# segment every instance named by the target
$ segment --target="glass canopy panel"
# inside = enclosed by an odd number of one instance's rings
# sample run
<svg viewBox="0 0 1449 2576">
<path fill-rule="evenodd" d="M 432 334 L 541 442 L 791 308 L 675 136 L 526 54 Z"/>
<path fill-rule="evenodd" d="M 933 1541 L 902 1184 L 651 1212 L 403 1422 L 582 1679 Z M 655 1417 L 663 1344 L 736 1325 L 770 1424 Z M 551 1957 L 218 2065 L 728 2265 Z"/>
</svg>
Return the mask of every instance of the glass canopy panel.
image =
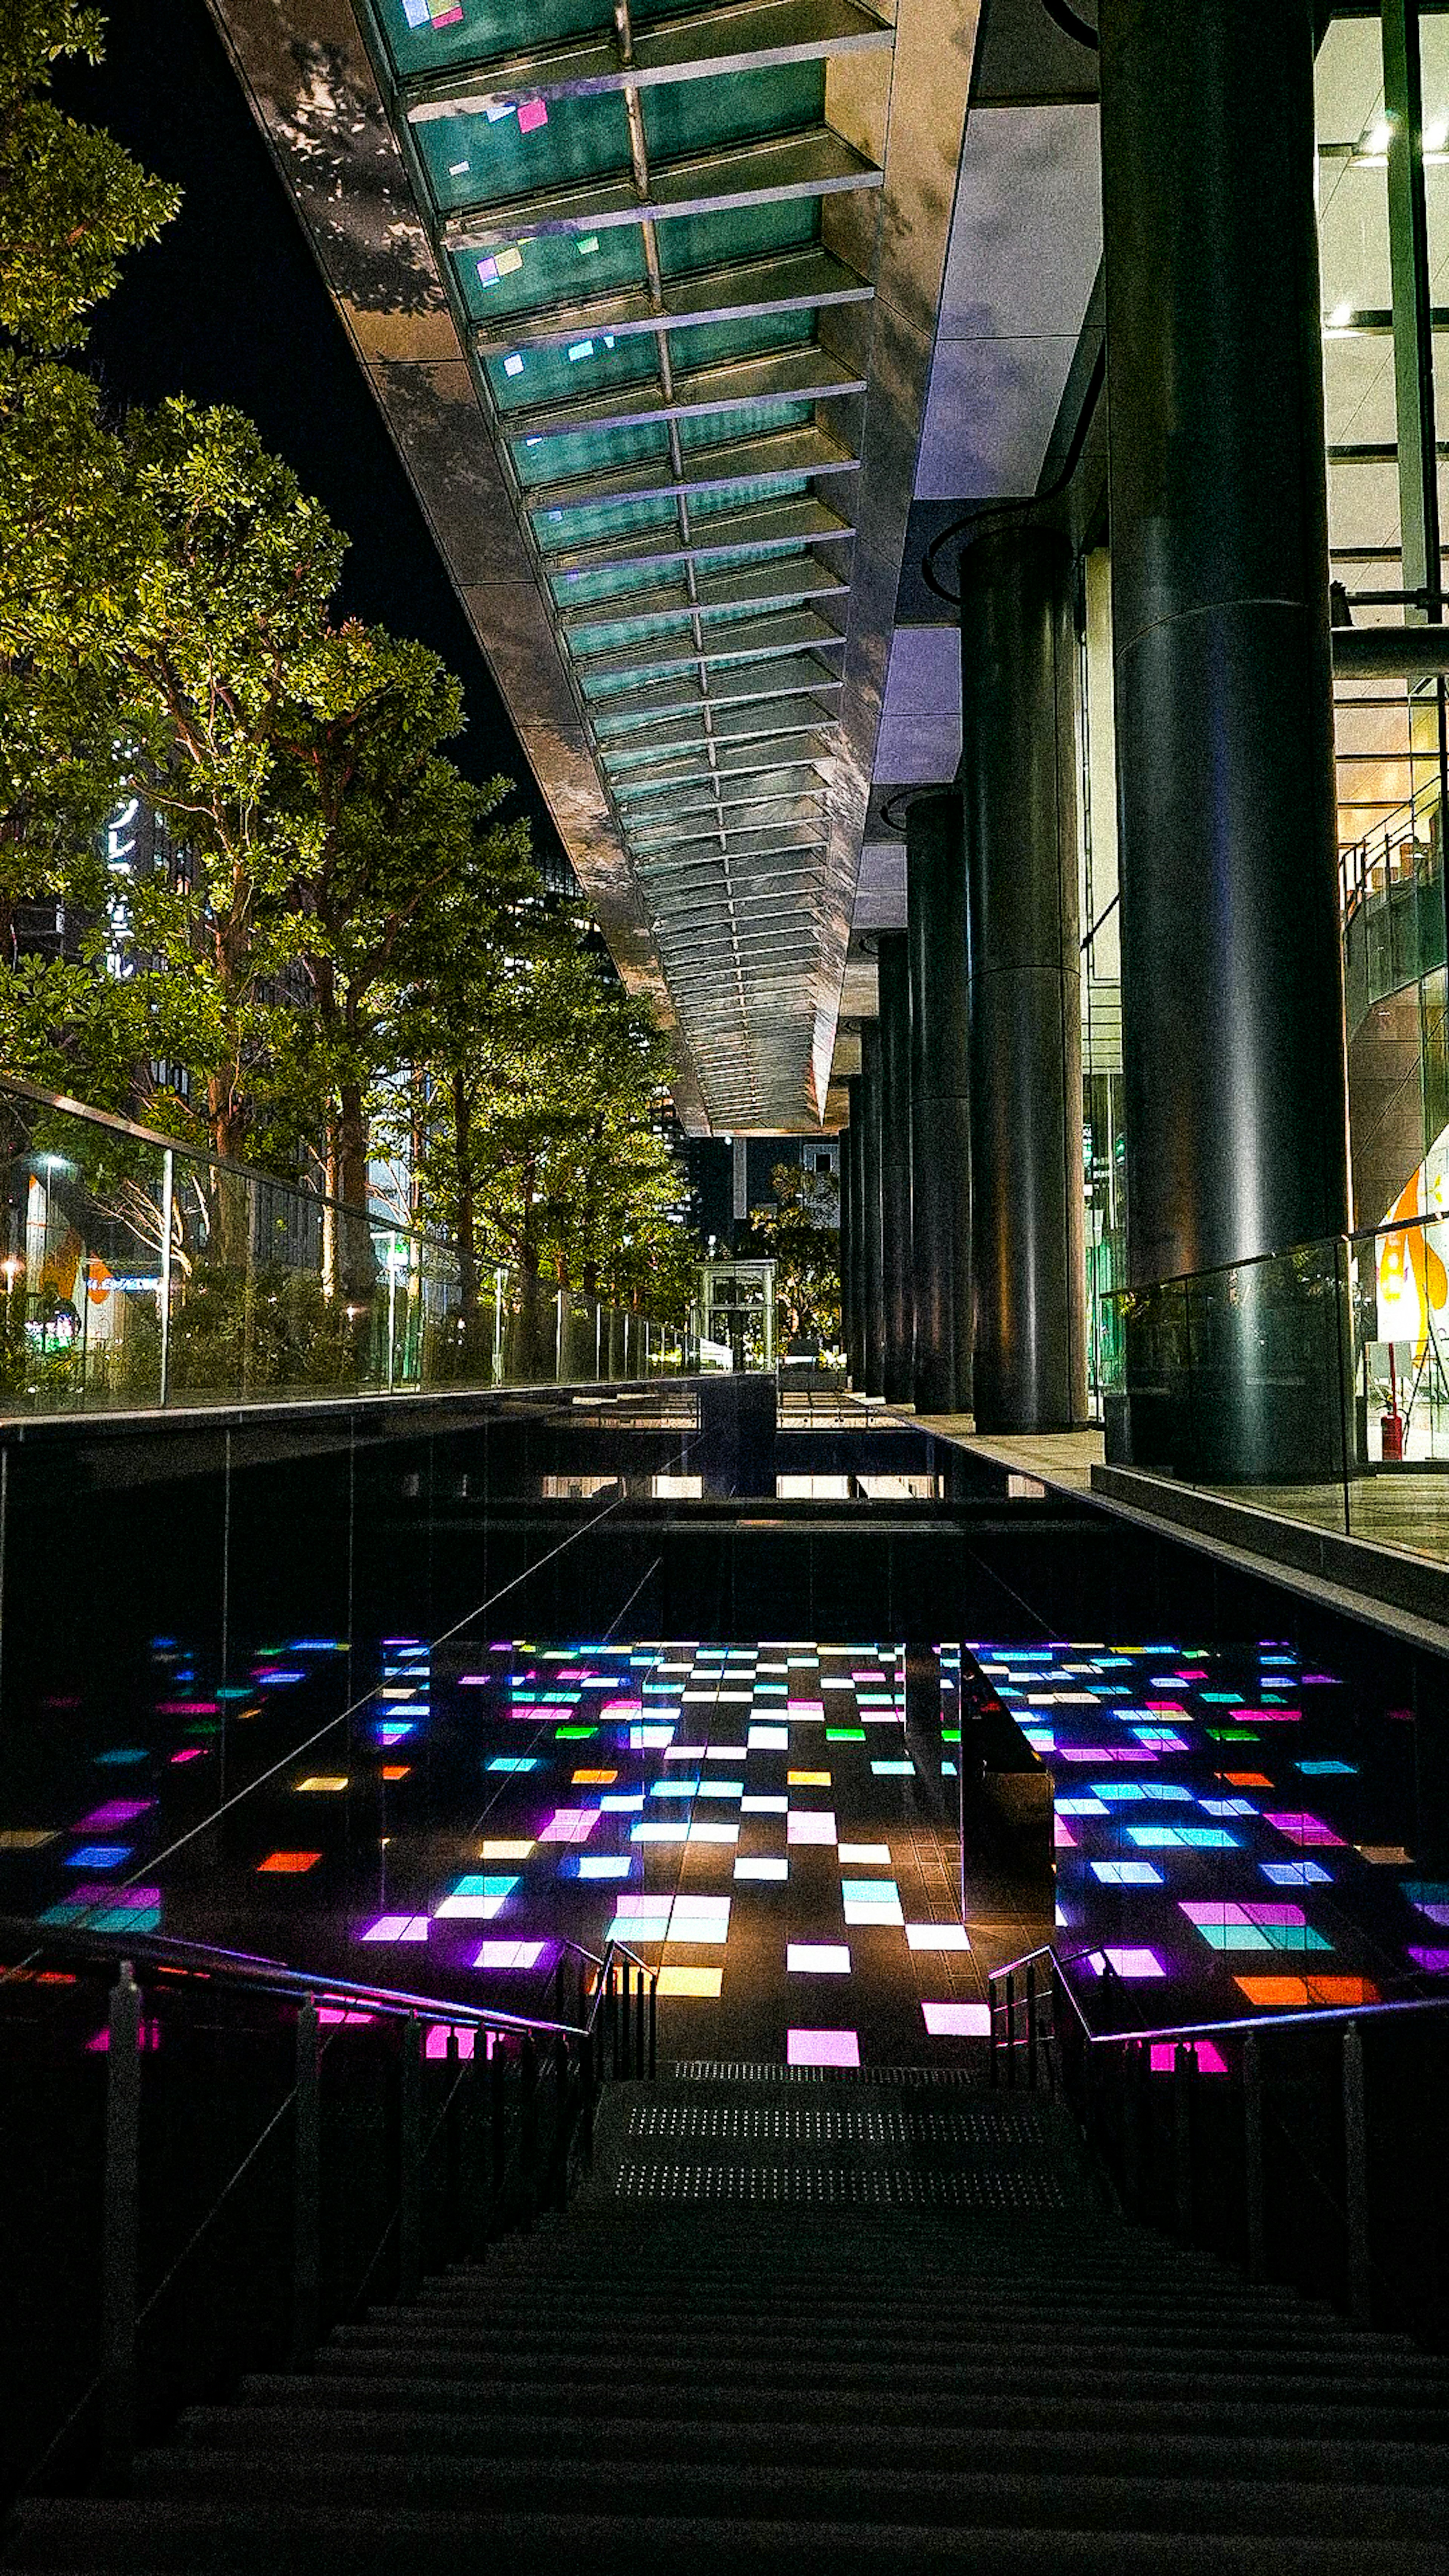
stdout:
<svg viewBox="0 0 1449 2576">
<path fill-rule="evenodd" d="M 544 313 L 556 306 L 573 304 L 582 297 L 641 288 L 647 284 L 640 226 L 627 224 L 580 235 L 545 235 L 495 247 L 486 252 L 460 251 L 450 256 L 469 318 L 493 326 L 513 315 Z"/>
<path fill-rule="evenodd" d="M 398 74 L 409 78 L 516 54 L 522 36 L 531 48 L 545 47 L 572 37 L 597 33 L 610 19 L 597 0 L 532 0 L 524 27 L 515 0 L 371 0 L 371 13 Z M 639 31 L 656 19 L 668 19 L 680 8 L 698 6 L 698 0 L 654 0 L 646 19 L 642 13 L 635 24 Z"/>
<path fill-rule="evenodd" d="M 807 402 L 753 402 L 679 421 L 680 443 L 685 450 L 708 450 L 725 443 L 805 425 L 813 419 L 813 406 Z"/>
<path fill-rule="evenodd" d="M 666 277 L 676 277 L 694 269 L 707 269 L 814 244 L 819 239 L 820 201 L 816 196 L 734 208 L 722 213 L 673 216 L 660 224 L 658 232 L 661 267 Z"/>
<path fill-rule="evenodd" d="M 565 403 L 614 387 L 658 383 L 658 372 L 653 341 L 639 338 L 619 339 L 604 333 L 584 333 L 576 340 L 558 347 L 526 348 L 486 362 L 485 372 L 501 414 L 554 403 Z"/>
<path fill-rule="evenodd" d="M 524 490 L 633 465 L 652 458 L 667 463 L 669 453 L 667 431 L 663 424 L 649 424 L 641 427 L 590 432 L 529 442 L 515 442 L 512 450 L 517 477 Z"/>
<path fill-rule="evenodd" d="M 675 529 L 678 519 L 673 501 L 667 498 L 656 498 L 649 501 L 611 504 L 582 503 L 531 512 L 531 521 L 542 549 L 573 547 L 646 527 Z"/>
<path fill-rule="evenodd" d="M 627 174 L 630 164 L 628 125 L 622 93 L 541 99 L 523 106 L 499 105 L 484 112 L 434 118 L 410 128 L 435 206 L 441 213 L 521 199 L 534 189 Z"/>
<path fill-rule="evenodd" d="M 759 73 L 650 86 L 640 93 L 649 164 L 682 158 L 772 134 L 820 124 L 825 112 L 825 65 L 820 62 L 776 66 Z"/>
<path fill-rule="evenodd" d="M 668 576 L 668 566 L 634 563 L 626 566 L 580 572 L 558 577 L 552 585 L 554 599 L 564 612 L 574 612 L 591 604 L 620 601 L 631 594 L 661 585 Z M 728 549 L 710 557 L 703 570 L 706 579 L 730 570 L 779 564 L 786 580 L 790 563 L 810 563 L 814 558 L 814 550 L 791 546 Z"/>
</svg>

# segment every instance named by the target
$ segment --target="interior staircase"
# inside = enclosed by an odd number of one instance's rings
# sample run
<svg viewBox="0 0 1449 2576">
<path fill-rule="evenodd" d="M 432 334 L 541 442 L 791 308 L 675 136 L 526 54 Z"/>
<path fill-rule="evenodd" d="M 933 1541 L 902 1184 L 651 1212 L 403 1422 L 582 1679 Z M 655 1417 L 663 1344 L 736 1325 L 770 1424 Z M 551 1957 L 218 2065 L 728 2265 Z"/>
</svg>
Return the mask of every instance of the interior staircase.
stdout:
<svg viewBox="0 0 1449 2576">
<path fill-rule="evenodd" d="M 1362 2333 L 1282 2289 L 1252 2289 L 1216 2262 L 1121 2222 L 1085 2171 L 1075 2130 L 1059 2105 L 908 2071 L 856 2075 L 698 2065 L 605 2095 L 593 2172 L 566 2215 L 500 2244 L 482 2265 L 431 2281 L 415 2306 L 376 2310 L 330 2339 L 310 2375 L 248 2378 L 230 2403 L 193 2407 L 165 2446 L 140 2454 L 130 2497 L 29 2501 L 12 2517 L 6 2563 L 62 2571 L 275 2571 L 275 2576 L 455 2576 L 459 2569 L 631 2576 L 965 2569 L 981 2576 L 1107 2576 L 1107 2571 L 1226 2576 L 1444 2576 L 1449 2567 L 1449 2366 L 1391 2335 Z"/>
</svg>

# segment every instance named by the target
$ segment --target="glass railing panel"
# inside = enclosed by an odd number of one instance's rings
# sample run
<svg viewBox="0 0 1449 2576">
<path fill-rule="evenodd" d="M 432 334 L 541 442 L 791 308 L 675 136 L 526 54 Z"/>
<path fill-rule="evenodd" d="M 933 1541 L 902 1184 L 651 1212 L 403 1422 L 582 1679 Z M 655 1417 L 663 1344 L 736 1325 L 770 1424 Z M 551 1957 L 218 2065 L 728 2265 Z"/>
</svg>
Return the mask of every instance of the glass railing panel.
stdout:
<svg viewBox="0 0 1449 2576">
<path fill-rule="evenodd" d="M 61 1412 L 85 1405 L 124 1407 L 154 1405 L 161 1398 L 168 1316 L 164 1152 L 133 1139 L 87 1128 L 55 1110 L 19 1118 L 8 1100 L 3 1104 L 6 1173 L 0 1400 L 9 1411 Z"/>
<path fill-rule="evenodd" d="M 69 1410 L 275 1401 L 319 1395 L 638 1377 L 687 1362 L 683 1338 L 572 1290 L 499 1267 L 463 1275 L 455 1250 L 441 1239 L 268 1175 L 219 1161 L 149 1131 L 0 1078 L 0 1150 L 6 1182 L 0 1253 L 0 1411 L 51 1414 Z"/>
</svg>

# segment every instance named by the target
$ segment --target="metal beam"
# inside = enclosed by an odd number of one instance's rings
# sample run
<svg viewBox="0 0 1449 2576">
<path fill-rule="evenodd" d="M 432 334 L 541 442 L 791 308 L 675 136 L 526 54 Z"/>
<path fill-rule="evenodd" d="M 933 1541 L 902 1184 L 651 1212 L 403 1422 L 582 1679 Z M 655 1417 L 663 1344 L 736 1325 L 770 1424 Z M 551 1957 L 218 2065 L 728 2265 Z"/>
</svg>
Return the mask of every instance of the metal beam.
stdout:
<svg viewBox="0 0 1449 2576">
<path fill-rule="evenodd" d="M 500 413 L 501 431 L 513 448 L 525 442 L 603 434 L 728 412 L 745 406 L 826 401 L 860 396 L 865 391 L 866 379 L 809 342 L 675 377 L 672 397 L 666 400 L 653 375 L 609 393 Z"/>
<path fill-rule="evenodd" d="M 1387 181 L 1395 373 L 1395 395 L 1403 577 L 1405 589 L 1437 588 L 1440 555 L 1433 346 L 1423 146 L 1423 119 L 1418 0 L 1383 0 L 1382 35 L 1385 101 L 1390 130 Z M 1430 610 L 1409 611 L 1410 622 L 1423 622 Z M 1435 604 L 1432 623 L 1441 615 Z"/>
<path fill-rule="evenodd" d="M 523 496 L 525 509 L 535 523 L 550 514 L 560 517 L 570 510 L 702 496 L 712 491 L 806 474 L 842 475 L 858 471 L 859 459 L 825 431 L 809 425 L 689 449 L 678 472 L 668 459 L 636 463 L 528 490 Z"/>
<path fill-rule="evenodd" d="M 822 847 L 829 834 L 816 814 L 787 811 L 752 824 L 735 818 L 725 831 L 695 827 L 676 833 L 645 839 L 631 836 L 631 847 L 635 854 L 660 851 L 697 852 L 723 865 L 749 861 L 762 853 L 776 854 L 784 850 L 795 851 Z"/>
<path fill-rule="evenodd" d="M 755 660 L 771 660 L 805 651 L 829 652 L 844 647 L 846 636 L 810 608 L 784 611 L 766 617 L 737 619 L 713 626 L 699 637 L 672 634 L 638 638 L 626 647 L 600 651 L 581 659 L 577 666 L 581 686 L 591 705 L 601 704 L 615 693 L 604 684 L 647 674 L 663 678 L 680 671 L 728 668 Z"/>
<path fill-rule="evenodd" d="M 702 516 L 689 542 L 657 524 L 621 528 L 618 534 L 577 547 L 547 548 L 547 528 L 539 530 L 546 571 L 556 599 L 568 607 L 575 587 L 603 574 L 626 573 L 637 568 L 706 563 L 739 550 L 851 542 L 855 532 L 852 522 L 814 495 L 789 494 L 768 498 L 738 510 L 723 510 Z"/>
<path fill-rule="evenodd" d="M 840 689 L 840 677 L 811 662 L 782 661 L 757 674 L 749 668 L 723 672 L 705 700 L 702 690 L 670 684 L 676 693 L 671 696 L 664 690 L 631 692 L 605 706 L 590 708 L 590 728 L 601 742 L 622 732 L 642 732 L 709 703 L 724 707 L 747 705 L 756 700 L 778 701 L 781 697 L 826 696 Z"/>
<path fill-rule="evenodd" d="M 722 834 L 736 827 L 754 829 L 742 819 L 751 813 L 775 815 L 779 820 L 800 822 L 814 819 L 815 812 L 829 793 L 826 782 L 807 771 L 801 775 L 814 781 L 813 787 L 782 787 L 773 793 L 752 781 L 744 794 L 693 800 L 692 795 L 672 802 L 668 810 L 673 818 L 671 829 L 657 830 L 658 815 L 638 815 L 631 806 L 621 807 L 621 818 L 631 849 L 636 852 L 699 837 L 702 818 L 708 818 Z"/>
<path fill-rule="evenodd" d="M 838 720 L 831 709 L 821 708 L 813 717 L 798 704 L 773 710 L 750 706 L 722 708 L 715 719 L 711 733 L 706 734 L 695 711 L 674 720 L 667 737 L 656 734 L 652 740 L 601 745 L 600 758 L 610 778 L 622 771 L 658 763 L 666 755 L 683 750 L 693 753 L 712 739 L 738 746 L 785 737 L 795 739 L 803 725 L 816 729 L 830 743 L 838 730 Z"/>
<path fill-rule="evenodd" d="M 643 766 L 631 770 L 616 794 L 621 808 L 671 794 L 705 780 L 725 781 L 799 769 L 828 781 L 833 771 L 834 754 L 831 730 L 791 733 L 778 737 L 768 756 L 767 770 L 761 774 L 759 755 L 752 745 L 711 745 L 712 758 L 701 763 L 696 753 L 685 751 L 651 767 Z"/>
<path fill-rule="evenodd" d="M 659 165 L 651 174 L 649 194 L 641 199 L 627 176 L 601 178 L 553 191 L 542 190 L 492 206 L 476 205 L 447 218 L 440 228 L 441 247 L 451 256 L 490 251 L 535 238 L 589 233 L 626 226 L 739 211 L 747 207 L 800 201 L 881 186 L 883 171 L 823 124 L 782 139 L 775 138 Z"/>
<path fill-rule="evenodd" d="M 416 126 L 541 99 L 597 96 L 685 81 L 749 74 L 838 55 L 890 49 L 895 30 L 852 0 L 753 0 L 753 4 L 681 14 L 634 36 L 629 63 L 622 66 L 613 42 L 601 37 L 470 62 L 401 82 L 400 96 L 408 122 Z"/>
<path fill-rule="evenodd" d="M 479 324 L 474 345 L 484 361 L 525 349 L 563 346 L 584 336 L 634 337 L 711 326 L 871 301 L 875 286 L 830 252 L 811 247 L 773 260 L 736 263 L 662 280 L 662 302 L 655 306 L 646 290 L 613 291 L 494 324 Z"/>
<path fill-rule="evenodd" d="M 617 602 L 584 607 L 564 615 L 559 622 L 569 650 L 578 660 L 596 651 L 615 649 L 618 628 L 666 620 L 687 622 L 698 616 L 702 621 L 739 608 L 775 609 L 848 597 L 850 584 L 834 576 L 810 554 L 739 567 L 698 579 L 692 599 L 682 579 L 664 587 L 630 591 Z M 590 644 L 588 637 L 611 638 Z"/>
</svg>

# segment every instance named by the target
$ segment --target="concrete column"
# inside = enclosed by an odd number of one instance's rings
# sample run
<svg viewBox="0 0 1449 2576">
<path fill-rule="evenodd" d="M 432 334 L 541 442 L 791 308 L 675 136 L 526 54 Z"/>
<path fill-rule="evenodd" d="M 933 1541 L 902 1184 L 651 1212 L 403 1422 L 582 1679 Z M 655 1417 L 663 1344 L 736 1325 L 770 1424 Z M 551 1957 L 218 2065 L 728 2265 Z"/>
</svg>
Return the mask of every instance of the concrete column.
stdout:
<svg viewBox="0 0 1449 2576">
<path fill-rule="evenodd" d="M 850 1209 L 850 1157 L 848 1128 L 842 1127 L 838 1137 L 839 1173 L 839 1214 L 838 1221 L 841 1337 L 841 1343 L 848 1356 L 851 1346 Z"/>
<path fill-rule="evenodd" d="M 1112 581 L 1120 836 L 1122 995 L 1129 1275 L 1140 1286 L 1340 1233 L 1347 1223 L 1346 1119 L 1332 745 L 1320 300 L 1314 202 L 1313 12 L 1307 0 L 1101 0 L 1101 103 L 1110 417 Z"/>
<path fill-rule="evenodd" d="M 849 1155 L 852 1217 L 849 1254 L 851 1286 L 851 1338 L 847 1349 L 852 1386 L 858 1392 L 865 1390 L 865 1322 L 867 1303 L 865 1271 L 866 1247 L 866 1202 L 865 1198 L 863 1077 L 859 1074 L 849 1077 L 850 1123 L 844 1139 Z"/>
<path fill-rule="evenodd" d="M 885 1328 L 883 1285 L 881 1080 L 881 1049 L 879 1023 L 871 1020 L 862 1028 L 862 1216 L 863 1250 L 862 1391 L 877 1396 L 884 1394 Z"/>
<path fill-rule="evenodd" d="M 1029 1432 L 1071 1427 L 1085 1419 L 1085 1302 L 1082 1182 L 1082 1105 L 1073 671 L 1069 554 L 1063 540 L 1020 523 L 997 527 L 960 550 L 964 722 L 961 778 L 967 877 L 968 1042 L 976 1325 L 973 1380 L 974 1414 L 981 1430 Z"/>
<path fill-rule="evenodd" d="M 911 1000 L 906 932 L 882 930 L 877 939 L 881 1065 L 882 1266 L 885 1338 L 884 1393 L 891 1403 L 911 1403 L 914 1391 L 914 1323 L 912 1267 Z"/>
<path fill-rule="evenodd" d="M 966 884 L 959 794 L 917 795 L 906 814 L 908 943 L 911 995 L 912 1192 L 912 1261 L 915 1325 L 914 1388 L 918 1413 L 960 1414 L 971 1410 L 973 1332 L 967 994 Z"/>
</svg>

